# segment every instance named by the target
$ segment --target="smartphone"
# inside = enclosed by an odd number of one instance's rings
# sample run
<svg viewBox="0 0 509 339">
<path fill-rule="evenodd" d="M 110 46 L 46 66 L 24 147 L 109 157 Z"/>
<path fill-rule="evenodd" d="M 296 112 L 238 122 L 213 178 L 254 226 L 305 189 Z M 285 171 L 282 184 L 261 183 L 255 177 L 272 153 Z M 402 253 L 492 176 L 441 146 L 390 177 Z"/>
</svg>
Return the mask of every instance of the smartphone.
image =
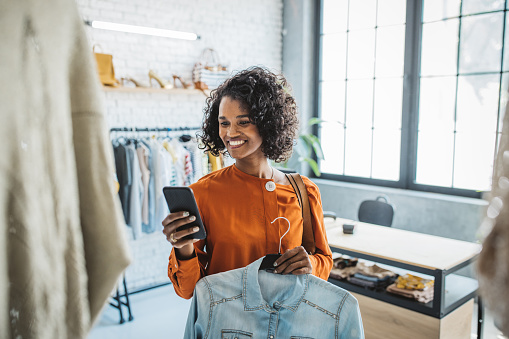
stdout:
<svg viewBox="0 0 509 339">
<path fill-rule="evenodd" d="M 192 189 L 188 187 L 172 186 L 163 187 L 163 192 L 168 206 L 171 213 L 183 211 L 188 211 L 192 215 L 196 217 L 195 221 L 182 226 L 177 229 L 179 231 L 197 226 L 199 227 L 199 231 L 182 238 L 185 239 L 202 239 L 206 238 L 206 233 Z"/>
</svg>

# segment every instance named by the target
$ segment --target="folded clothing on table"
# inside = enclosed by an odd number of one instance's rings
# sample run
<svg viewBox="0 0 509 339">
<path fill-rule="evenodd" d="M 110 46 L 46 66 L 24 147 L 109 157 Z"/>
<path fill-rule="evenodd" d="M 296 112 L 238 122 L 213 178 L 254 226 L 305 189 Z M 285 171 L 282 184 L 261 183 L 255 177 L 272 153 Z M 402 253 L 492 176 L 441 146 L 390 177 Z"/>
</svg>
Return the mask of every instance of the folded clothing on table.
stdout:
<svg viewBox="0 0 509 339">
<path fill-rule="evenodd" d="M 398 288 L 394 282 L 393 284 L 389 285 L 386 290 L 391 293 L 397 294 L 407 298 L 414 299 L 422 303 L 426 303 L 432 301 L 434 296 L 434 291 L 433 287 L 426 287 L 422 290 L 411 290 L 403 288 Z"/>
<path fill-rule="evenodd" d="M 374 286 L 375 286 L 386 279 L 395 278 L 397 275 L 393 272 L 389 270 L 384 269 L 376 265 L 377 264 L 369 266 L 361 262 L 354 266 L 341 268 L 336 268 L 336 266 L 331 270 L 330 277 L 339 280 L 348 278 L 354 275 L 356 279 L 363 279 L 367 282 L 374 282 Z M 364 278 L 369 276 L 369 279 Z"/>
<path fill-rule="evenodd" d="M 404 276 L 399 276 L 394 284 L 389 285 L 386 290 L 389 292 L 396 294 L 425 303 L 432 301 L 434 297 L 434 280 L 425 279 L 421 277 L 409 274 L 405 274 Z"/>
<path fill-rule="evenodd" d="M 381 278 L 370 276 L 360 273 L 355 273 L 353 276 L 348 278 L 348 281 L 354 284 L 365 287 L 369 288 L 380 289 L 385 289 L 389 285 L 393 283 L 397 276 L 391 276 L 387 275 L 383 278 Z"/>
</svg>

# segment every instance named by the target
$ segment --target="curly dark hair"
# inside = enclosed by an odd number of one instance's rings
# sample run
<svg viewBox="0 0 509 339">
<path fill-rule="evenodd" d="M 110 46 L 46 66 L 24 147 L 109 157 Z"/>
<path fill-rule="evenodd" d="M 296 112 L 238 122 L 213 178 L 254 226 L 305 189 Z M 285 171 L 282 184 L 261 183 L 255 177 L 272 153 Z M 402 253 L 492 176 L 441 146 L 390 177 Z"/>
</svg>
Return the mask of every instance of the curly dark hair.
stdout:
<svg viewBox="0 0 509 339">
<path fill-rule="evenodd" d="M 204 110 L 204 118 L 201 132 L 198 136 L 203 142 L 202 148 L 216 156 L 222 153 L 227 153 L 225 145 L 219 135 L 219 123 L 218 119 L 220 102 L 224 96 L 240 102 L 242 106 L 248 113 L 250 121 L 256 125 L 262 139 L 261 149 L 266 157 L 276 162 L 285 161 L 291 156 L 295 138 L 299 127 L 297 105 L 289 89 L 288 83 L 283 75 L 277 75 L 262 67 L 251 67 L 236 74 L 227 80 L 210 94 L 206 101 L 207 105 Z"/>
</svg>

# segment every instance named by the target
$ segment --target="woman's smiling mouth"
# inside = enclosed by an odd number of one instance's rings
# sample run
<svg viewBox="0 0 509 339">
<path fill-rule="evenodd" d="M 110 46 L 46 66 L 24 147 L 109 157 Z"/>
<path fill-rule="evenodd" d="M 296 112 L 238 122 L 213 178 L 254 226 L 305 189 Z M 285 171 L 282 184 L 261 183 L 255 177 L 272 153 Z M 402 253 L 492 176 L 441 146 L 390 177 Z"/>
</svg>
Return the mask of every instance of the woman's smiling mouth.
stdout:
<svg viewBox="0 0 509 339">
<path fill-rule="evenodd" d="M 241 146 L 248 141 L 244 140 L 231 140 L 230 142 L 229 140 L 229 144 L 232 149 L 235 148 L 237 148 Z"/>
</svg>

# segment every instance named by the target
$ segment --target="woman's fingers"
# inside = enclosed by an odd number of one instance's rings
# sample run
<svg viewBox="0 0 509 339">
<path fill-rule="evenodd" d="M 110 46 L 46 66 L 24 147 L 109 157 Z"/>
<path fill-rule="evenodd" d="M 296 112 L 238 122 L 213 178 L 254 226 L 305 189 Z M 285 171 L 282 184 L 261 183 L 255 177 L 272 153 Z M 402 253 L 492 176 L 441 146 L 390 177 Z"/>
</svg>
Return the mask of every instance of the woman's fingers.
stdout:
<svg viewBox="0 0 509 339">
<path fill-rule="evenodd" d="M 193 234 L 199 231 L 199 227 L 198 226 L 194 226 L 194 227 L 187 228 L 187 229 L 179 231 L 175 231 L 173 237 L 176 240 L 174 241 L 178 241 L 187 236 L 191 234 Z"/>
<path fill-rule="evenodd" d="M 177 220 L 181 220 L 187 217 L 189 217 L 189 212 L 185 211 L 181 211 L 183 212 L 177 212 L 168 214 L 164 220 L 162 222 L 162 226 L 164 227 L 176 221 Z"/>
<path fill-rule="evenodd" d="M 275 273 L 288 274 L 290 273 L 295 274 L 303 274 L 312 273 L 312 267 L 311 262 L 308 255 L 303 247 L 300 246 L 293 249 L 286 251 L 281 257 L 276 260 L 276 266 Z"/>
<path fill-rule="evenodd" d="M 312 271 L 310 266 L 308 260 L 302 260 L 294 262 L 293 262 L 287 266 L 287 267 L 282 270 L 279 268 L 277 268 L 277 273 L 286 274 L 292 273 L 293 274 L 302 274 L 311 273 Z"/>
<path fill-rule="evenodd" d="M 182 239 L 191 234 L 195 233 L 200 230 L 197 226 L 191 227 L 186 227 L 185 229 L 176 231 L 181 227 L 190 223 L 196 220 L 195 216 L 190 216 L 188 212 L 181 212 L 171 213 L 162 221 L 163 229 L 163 233 L 167 239 L 174 247 L 179 248 L 197 242 L 193 239 Z"/>
<path fill-rule="evenodd" d="M 182 212 L 178 212 L 179 215 L 175 216 L 174 214 L 178 214 L 176 213 L 172 213 L 167 216 L 163 221 L 162 224 L 164 228 L 163 229 L 163 233 L 168 236 L 172 233 L 176 231 L 179 227 L 186 225 L 196 220 L 195 216 L 188 216 L 186 217 L 182 216 Z"/>
</svg>

